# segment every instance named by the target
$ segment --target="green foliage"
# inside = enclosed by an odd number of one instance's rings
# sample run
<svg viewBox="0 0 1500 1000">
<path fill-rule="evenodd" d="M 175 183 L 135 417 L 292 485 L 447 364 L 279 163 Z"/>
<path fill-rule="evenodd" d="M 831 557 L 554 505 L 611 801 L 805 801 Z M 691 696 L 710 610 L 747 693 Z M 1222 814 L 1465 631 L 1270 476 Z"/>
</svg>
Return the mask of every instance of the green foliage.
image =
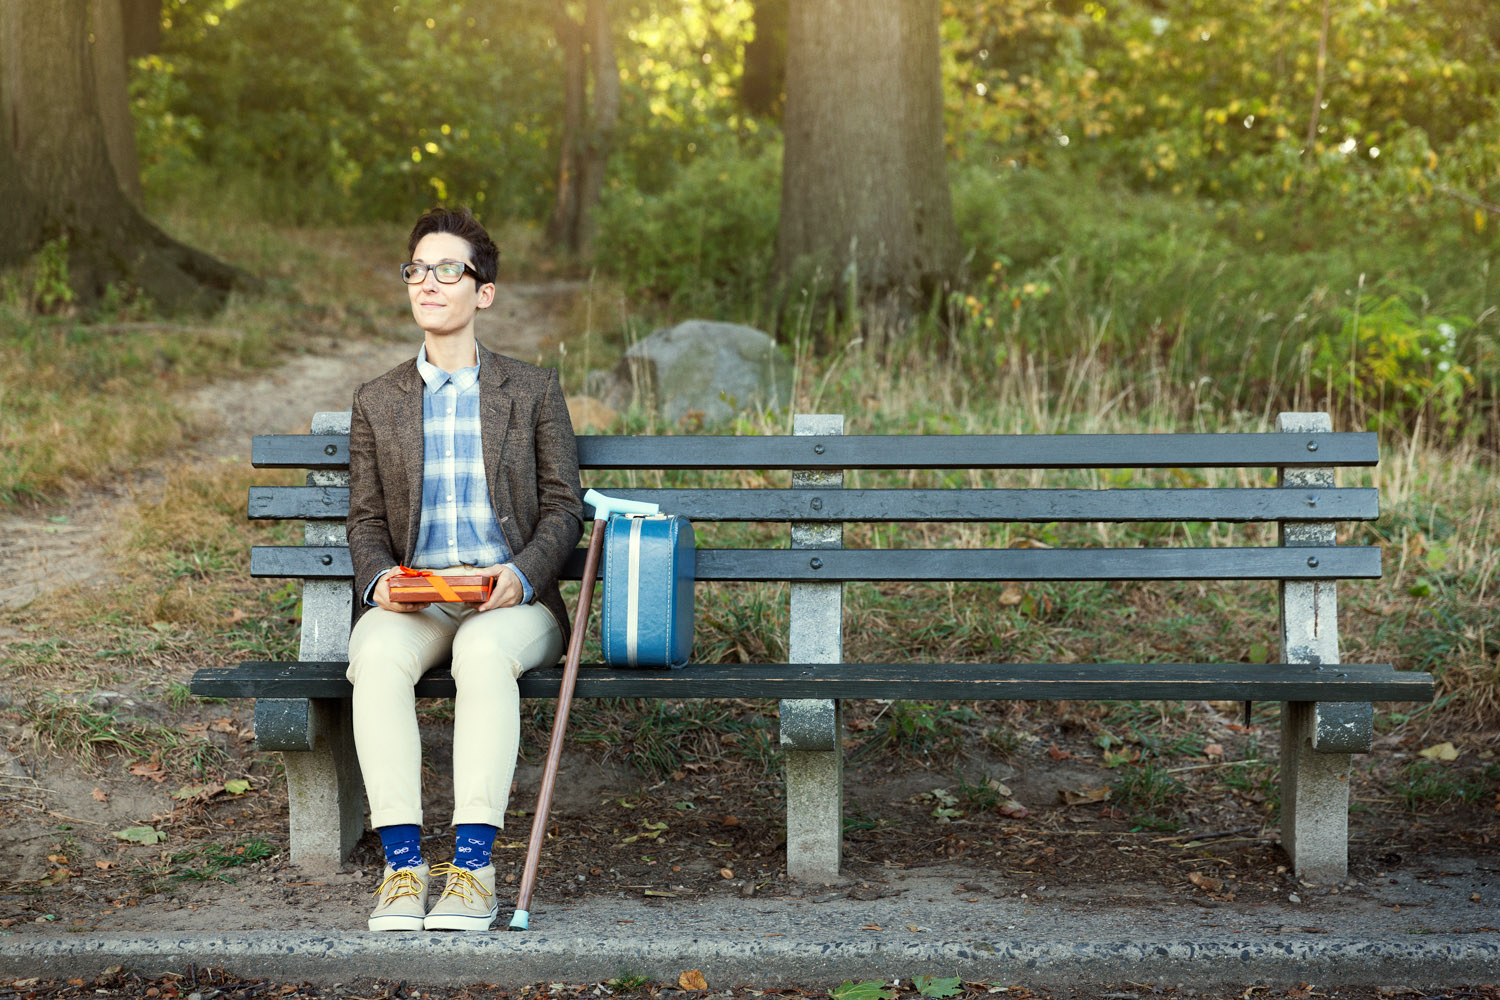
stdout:
<svg viewBox="0 0 1500 1000">
<path fill-rule="evenodd" d="M 1320 335 L 1311 364 L 1313 376 L 1362 409 L 1360 423 L 1377 430 L 1400 424 L 1414 415 L 1425 414 L 1442 429 L 1452 432 L 1466 415 L 1464 402 L 1476 379 L 1459 358 L 1459 334 L 1471 324 L 1466 320 L 1419 314 L 1407 300 L 1394 294 L 1367 305 L 1358 297 L 1353 308 L 1346 311 L 1347 320 L 1336 335 Z"/>
<path fill-rule="evenodd" d="M 1498 33 L 1473 30 L 1476 19 L 1494 21 L 1493 10 L 1481 13 L 1477 0 L 1333 5 L 1325 59 L 1320 63 L 1321 0 L 1254 0 L 1228 5 L 1209 0 L 1065 4 L 1019 0 L 993 9 L 945 3 L 945 47 L 949 124 L 964 159 L 1037 165 L 1071 162 L 1101 169 L 1116 177 L 1181 193 L 1264 197 L 1286 195 L 1345 198 L 1357 193 L 1426 201 L 1437 183 L 1456 183 L 1466 191 L 1493 182 L 1493 175 L 1469 169 L 1500 141 L 1500 73 L 1496 57 Z"/>
<path fill-rule="evenodd" d="M 780 145 L 769 145 L 753 157 L 729 153 L 702 155 L 676 174 L 674 182 L 653 193 L 618 181 L 607 190 L 600 211 L 595 257 L 619 277 L 632 297 L 653 299 L 677 313 L 714 315 L 752 311 L 757 298 L 769 283 L 779 214 Z"/>
<path fill-rule="evenodd" d="M 482 214 L 536 217 L 543 208 L 553 158 L 548 151 L 549 123 L 560 119 L 561 88 L 547 7 L 536 0 L 493 5 L 440 2 L 412 5 L 318 2 L 199 0 L 169 10 L 163 54 L 138 63 L 133 91 L 140 128 L 137 135 L 147 184 L 180 182 L 189 163 L 253 190 L 259 209 L 269 217 L 320 221 L 407 217 L 437 201 L 463 202 Z"/>
</svg>

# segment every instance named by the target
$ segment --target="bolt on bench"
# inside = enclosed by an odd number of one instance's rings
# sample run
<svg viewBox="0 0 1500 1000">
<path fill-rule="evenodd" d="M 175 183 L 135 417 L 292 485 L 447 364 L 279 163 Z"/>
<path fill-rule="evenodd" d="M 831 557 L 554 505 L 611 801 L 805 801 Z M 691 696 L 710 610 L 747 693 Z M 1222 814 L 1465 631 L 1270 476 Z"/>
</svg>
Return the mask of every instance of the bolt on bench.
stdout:
<svg viewBox="0 0 1500 1000">
<path fill-rule="evenodd" d="M 616 497 L 652 501 L 697 521 L 787 523 L 788 548 L 697 550 L 698 581 L 789 581 L 788 664 L 693 664 L 676 672 L 583 666 L 576 697 L 777 698 L 786 769 L 788 874 L 799 879 L 827 880 L 839 873 L 842 837 L 841 699 L 1231 700 L 1281 702 L 1282 841 L 1299 875 L 1327 880 L 1346 874 L 1350 755 L 1372 748 L 1374 701 L 1431 701 L 1431 675 L 1339 661 L 1336 580 L 1379 578 L 1380 549 L 1336 545 L 1336 523 L 1377 518 L 1377 490 L 1335 487 L 1335 468 L 1377 464 L 1374 433 L 1333 433 L 1327 414 L 1285 413 L 1278 418 L 1277 433 L 940 436 L 844 436 L 842 415 L 797 415 L 792 436 L 579 436 L 584 483 L 601 470 L 789 470 L 788 488 L 623 488 L 592 483 Z M 842 607 L 845 582 L 1273 580 L 1279 589 L 1281 663 L 849 663 L 843 657 Z M 363 830 L 363 798 L 350 721 L 351 687 L 344 678 L 352 607 L 352 567 L 345 543 L 349 413 L 317 413 L 310 435 L 255 436 L 251 451 L 256 468 L 308 468 L 307 487 L 251 488 L 249 517 L 306 520 L 305 546 L 254 548 L 251 575 L 304 580 L 301 646 L 297 663 L 252 662 L 194 673 L 194 695 L 255 698 L 255 735 L 261 748 L 283 750 L 289 790 L 291 860 L 309 868 L 339 867 Z M 860 522 L 1018 523 L 1095 522 L 1276 523 L 1280 544 L 1226 547 L 843 549 L 843 524 Z M 1279 485 L 1253 488 L 1001 489 L 845 489 L 844 470 L 1082 470 L 1275 467 Z M 521 678 L 522 697 L 557 697 L 561 667 L 535 669 Z M 418 682 L 418 697 L 453 697 L 453 678 L 442 666 Z M 581 548 L 563 578 L 581 577 Z"/>
</svg>

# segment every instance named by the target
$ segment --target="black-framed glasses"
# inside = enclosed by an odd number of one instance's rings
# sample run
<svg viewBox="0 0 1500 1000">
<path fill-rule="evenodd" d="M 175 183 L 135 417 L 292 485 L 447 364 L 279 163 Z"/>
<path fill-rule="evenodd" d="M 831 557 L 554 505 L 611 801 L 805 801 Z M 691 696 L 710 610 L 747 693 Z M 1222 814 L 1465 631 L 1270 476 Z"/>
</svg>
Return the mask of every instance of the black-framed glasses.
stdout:
<svg viewBox="0 0 1500 1000">
<path fill-rule="evenodd" d="M 453 284 L 459 282 L 466 273 L 479 280 L 480 276 L 476 270 L 467 263 L 454 261 L 444 261 L 434 264 L 427 264 L 415 262 L 408 262 L 402 265 L 400 271 L 402 279 L 406 284 L 420 284 L 425 280 L 427 272 L 431 271 L 438 282 L 444 284 Z"/>
</svg>

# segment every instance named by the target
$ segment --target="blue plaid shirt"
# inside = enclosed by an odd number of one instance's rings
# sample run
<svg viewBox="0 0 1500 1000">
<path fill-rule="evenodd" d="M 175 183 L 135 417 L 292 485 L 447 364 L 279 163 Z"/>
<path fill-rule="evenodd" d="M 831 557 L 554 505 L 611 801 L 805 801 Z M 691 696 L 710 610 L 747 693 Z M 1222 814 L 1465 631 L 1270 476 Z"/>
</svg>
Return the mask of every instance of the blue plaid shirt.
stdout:
<svg viewBox="0 0 1500 1000">
<path fill-rule="evenodd" d="M 412 568 L 443 569 L 462 565 L 481 567 L 504 563 L 515 573 L 523 588 L 523 603 L 531 603 L 535 592 L 523 573 L 509 561 L 513 555 L 505 541 L 490 499 L 483 460 L 480 418 L 479 363 L 476 355 L 475 364 L 450 374 L 428 361 L 424 344 L 415 363 L 425 384 L 423 395 L 424 465 L 421 517 Z"/>
</svg>

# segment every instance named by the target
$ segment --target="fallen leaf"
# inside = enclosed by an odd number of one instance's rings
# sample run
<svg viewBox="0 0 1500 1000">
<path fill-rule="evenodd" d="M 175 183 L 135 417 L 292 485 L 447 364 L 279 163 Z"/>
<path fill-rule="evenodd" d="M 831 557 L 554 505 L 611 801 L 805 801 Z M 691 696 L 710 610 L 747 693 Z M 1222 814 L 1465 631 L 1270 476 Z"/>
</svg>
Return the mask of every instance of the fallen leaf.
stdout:
<svg viewBox="0 0 1500 1000">
<path fill-rule="evenodd" d="M 91 795 L 94 800 L 100 802 L 106 802 L 108 799 L 108 794 L 96 786 L 92 791 Z"/>
<path fill-rule="evenodd" d="M 998 601 L 1001 605 L 1012 606 L 1020 603 L 1023 599 L 1023 594 L 1021 590 L 1013 585 L 1007 585 L 1002 591 L 998 597 Z"/>
<path fill-rule="evenodd" d="M 1419 751 L 1419 756 L 1429 759 L 1445 761 L 1452 761 L 1458 759 L 1459 753 L 1451 742 L 1444 742 L 1437 745 Z"/>
<path fill-rule="evenodd" d="M 1107 786 L 1094 787 L 1090 786 L 1084 786 L 1076 790 L 1066 789 L 1059 789 L 1059 796 L 1067 806 L 1107 801 L 1111 794 L 1111 789 Z"/>
<path fill-rule="evenodd" d="M 159 783 L 166 780 L 167 775 L 157 762 L 137 762 L 128 768 L 129 773 L 149 779 Z"/>
<path fill-rule="evenodd" d="M 60 864 L 64 864 L 69 860 L 65 854 L 57 853 L 47 855 L 47 860 L 50 862 Z"/>
<path fill-rule="evenodd" d="M 98 870 L 107 871 L 116 867 L 117 863 L 112 861 L 102 860 L 96 860 L 95 866 Z"/>
<path fill-rule="evenodd" d="M 722 878 L 728 880 L 734 878 L 734 871 L 730 868 L 724 867 L 719 869 L 719 873 Z"/>
<path fill-rule="evenodd" d="M 209 790 L 209 785 L 198 785 L 196 786 L 183 786 L 176 791 L 171 793 L 171 797 L 183 801 L 194 798 Z"/>
<path fill-rule="evenodd" d="M 233 719 L 229 717 L 222 717 L 213 720 L 210 724 L 209 728 L 214 732 L 227 733 L 238 733 L 238 727 Z"/>
<path fill-rule="evenodd" d="M 707 990 L 707 983 L 701 971 L 695 969 L 683 972 L 679 977 L 678 984 L 681 989 L 689 991 Z"/>
<path fill-rule="evenodd" d="M 1218 743 L 1211 743 L 1204 746 L 1203 755 L 1210 758 L 1222 758 L 1224 755 L 1224 747 Z"/>
<path fill-rule="evenodd" d="M 721 822 L 721 825 L 725 827 L 736 827 L 741 825 L 741 821 L 733 814 L 729 814 L 724 817 Z"/>
<path fill-rule="evenodd" d="M 137 826 L 118 831 L 113 831 L 113 835 L 122 840 L 148 845 L 153 845 L 167 838 L 165 834 L 149 826 Z"/>
<path fill-rule="evenodd" d="M 45 876 L 37 881 L 39 885 L 46 886 L 56 885 L 70 878 L 74 873 L 69 869 L 65 867 L 61 867 L 50 872 Z"/>
<path fill-rule="evenodd" d="M 648 889 L 644 891 L 644 896 L 651 897 L 677 898 L 675 894 L 671 892 Z"/>
<path fill-rule="evenodd" d="M 1223 881 L 1196 872 L 1192 872 L 1188 877 L 1191 883 L 1207 892 L 1214 893 L 1222 891 L 1223 887 Z"/>
<path fill-rule="evenodd" d="M 242 795 L 250 789 L 251 784 L 248 780 L 242 779 L 232 779 L 224 783 L 224 790 L 233 795 Z"/>
<path fill-rule="evenodd" d="M 880 980 L 873 980 L 856 983 L 847 980 L 839 986 L 829 991 L 832 1000 L 894 1000 L 897 992 L 887 988 L 886 983 Z"/>
<path fill-rule="evenodd" d="M 1051 759 L 1057 761 L 1069 759 L 1074 759 L 1074 754 L 1068 751 L 1062 750 L 1054 743 L 1048 748 L 1048 754 Z"/>
<path fill-rule="evenodd" d="M 1008 799 L 996 805 L 996 809 L 1001 815 L 1011 818 L 1017 819 L 1026 818 L 1029 814 L 1029 810 L 1015 799 Z"/>
<path fill-rule="evenodd" d="M 225 622 L 226 625 L 232 626 L 250 617 L 246 612 L 239 608 L 235 608 L 229 617 Z"/>
<path fill-rule="evenodd" d="M 868 923 L 861 925 L 860 929 L 864 930 L 881 931 L 884 929 L 881 925 L 875 923 Z"/>
<path fill-rule="evenodd" d="M 920 995 L 938 1000 L 959 995 L 962 991 L 962 981 L 957 977 L 940 977 L 920 975 L 914 978 L 914 986 Z"/>
</svg>

